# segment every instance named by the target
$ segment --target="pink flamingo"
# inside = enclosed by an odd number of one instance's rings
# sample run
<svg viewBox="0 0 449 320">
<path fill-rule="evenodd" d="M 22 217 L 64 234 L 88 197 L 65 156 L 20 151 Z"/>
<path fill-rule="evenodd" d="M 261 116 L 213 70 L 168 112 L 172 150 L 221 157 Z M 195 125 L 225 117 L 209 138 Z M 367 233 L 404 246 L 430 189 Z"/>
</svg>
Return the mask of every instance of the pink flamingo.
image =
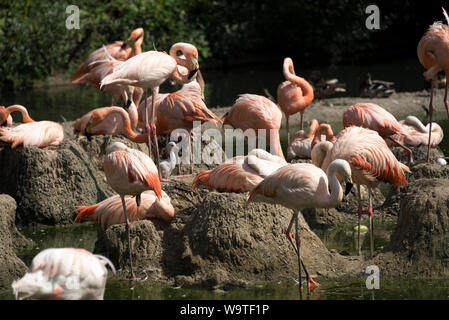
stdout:
<svg viewBox="0 0 449 320">
<path fill-rule="evenodd" d="M 270 174 L 279 168 L 287 164 L 284 159 L 273 155 L 262 149 L 254 149 L 245 156 L 238 156 L 228 160 L 211 170 L 206 170 L 199 173 L 194 179 L 192 183 L 192 188 L 195 189 L 200 185 L 204 185 L 212 189 L 225 192 L 231 192 L 238 193 L 250 191 L 254 187 L 263 180 L 263 178 Z"/>
<path fill-rule="evenodd" d="M 142 53 L 129 59 L 119 66 L 110 74 L 101 81 L 101 88 L 106 86 L 115 84 L 128 85 L 139 87 L 145 90 L 150 88 L 152 92 L 152 104 L 155 105 L 160 85 L 169 78 L 179 83 L 183 84 L 192 81 L 199 68 L 198 61 L 198 51 L 193 45 L 186 43 L 176 43 L 170 49 L 169 55 L 163 52 L 153 51 Z M 150 156 L 151 154 L 151 135 L 154 135 L 154 140 L 156 151 L 156 159 L 159 167 L 159 153 L 157 141 L 156 125 L 154 121 L 155 115 L 155 108 L 153 108 L 151 114 L 151 120 L 149 125 L 148 111 L 145 118 L 145 123 L 149 139 Z M 180 74 L 177 66 L 178 64 L 188 69 L 189 73 L 185 75 Z M 182 52 L 186 58 L 183 59 L 177 56 L 178 51 Z"/>
<path fill-rule="evenodd" d="M 293 214 L 286 232 L 287 237 L 295 250 L 298 258 L 299 284 L 300 289 L 302 285 L 301 266 L 302 265 L 306 274 L 307 288 L 319 286 L 309 275 L 305 266 L 301 259 L 299 227 L 298 216 L 300 211 L 306 208 L 334 208 L 342 201 L 343 195 L 342 188 L 338 180 L 336 175 L 343 179 L 346 184 L 346 189 L 345 194 L 349 193 L 352 187 L 351 178 L 351 169 L 349 164 L 346 160 L 337 159 L 330 164 L 327 175 L 323 170 L 311 164 L 306 163 L 288 164 L 280 168 L 268 176 L 251 191 L 247 200 L 247 204 L 252 201 L 273 203 L 282 205 L 293 210 Z M 296 237 L 295 236 L 296 247 L 293 242 L 291 230 L 293 225 L 295 221 Z"/>
<path fill-rule="evenodd" d="M 13 292 L 17 300 L 22 300 L 27 298 L 34 299 L 73 300 L 102 300 L 104 295 L 105 287 L 107 279 L 107 273 L 106 264 L 110 267 L 115 274 L 115 268 L 111 261 L 105 257 L 100 255 L 95 255 L 83 249 L 69 248 L 51 248 L 42 251 L 34 257 L 30 267 L 24 277 L 12 283 Z"/>
<path fill-rule="evenodd" d="M 258 136 L 258 129 L 264 129 L 266 133 L 265 137 L 268 142 L 272 142 L 274 149 L 274 154 L 280 157 L 284 158 L 280 141 L 279 130 L 281 126 L 282 114 L 277 105 L 267 98 L 263 96 L 252 94 L 241 94 L 229 111 L 223 116 L 223 126 L 227 124 L 244 131 L 252 128 Z"/>
<path fill-rule="evenodd" d="M 327 141 L 318 143 L 312 151 L 312 162 L 324 170 L 329 170 L 330 163 L 336 159 L 343 159 L 350 162 L 353 180 L 357 184 L 358 196 L 358 222 L 359 226 L 358 241 L 358 252 L 361 256 L 360 231 L 360 224 L 362 209 L 360 189 L 360 185 L 364 185 L 368 188 L 369 206 L 368 210 L 370 235 L 370 248 L 371 258 L 373 255 L 373 219 L 372 196 L 372 189 L 376 187 L 381 180 L 389 183 L 396 187 L 407 186 L 408 183 L 405 177 L 404 172 L 410 172 L 408 167 L 397 160 L 384 140 L 376 131 L 360 127 L 352 126 L 343 130 L 337 135 L 337 139 L 333 145 Z"/>
<path fill-rule="evenodd" d="M 352 126 L 359 126 L 376 131 L 377 131 L 382 138 L 391 140 L 395 144 L 401 147 L 407 152 L 408 160 L 408 166 L 410 165 L 412 158 L 412 152 L 410 149 L 392 137 L 397 134 L 405 135 L 406 133 L 402 125 L 398 122 L 394 116 L 383 108 L 376 104 L 370 103 L 357 103 L 346 110 L 343 115 L 343 124 L 344 128 Z"/>
<path fill-rule="evenodd" d="M 34 122 L 34 121 L 29 115 L 27 110 L 24 106 L 20 105 L 12 105 L 6 108 L 4 106 L 0 106 L 0 126 L 10 126 L 13 124 L 13 120 L 11 116 L 11 113 L 16 111 L 21 113 L 22 115 L 22 119 L 23 123 L 27 123 Z"/>
<path fill-rule="evenodd" d="M 309 127 L 307 131 L 302 130 L 302 129 L 296 132 L 292 139 L 289 143 L 287 150 L 287 159 L 290 160 L 297 158 L 310 158 L 311 148 L 312 150 L 311 143 L 316 131 L 318 130 L 319 126 L 318 120 L 312 119 L 309 124 Z"/>
<path fill-rule="evenodd" d="M 128 217 L 130 222 L 134 221 L 145 220 L 159 219 L 170 223 L 175 217 L 175 212 L 168 195 L 163 190 L 160 201 L 157 201 L 157 197 L 153 190 L 149 191 L 146 191 L 141 194 L 141 203 L 139 207 L 131 197 L 125 197 L 125 205 L 126 203 Z M 119 195 L 115 195 L 91 206 L 78 206 L 74 212 L 78 212 L 73 222 L 92 221 L 99 222 L 102 230 L 106 230 L 110 225 L 126 223 L 123 209 L 120 197 Z"/>
<path fill-rule="evenodd" d="M 404 128 L 408 133 L 405 135 L 394 135 L 393 138 L 398 141 L 407 146 L 412 147 L 416 147 L 422 145 L 428 145 L 428 135 L 430 128 L 430 123 L 425 126 L 423 124 L 417 117 L 413 116 L 409 116 L 399 122 Z M 442 141 L 444 136 L 443 129 L 435 122 L 432 127 L 432 134 L 430 143 L 430 147 L 433 148 L 437 147 Z"/>
<path fill-rule="evenodd" d="M 160 201 L 162 194 L 161 187 L 156 166 L 150 158 L 140 151 L 130 148 L 119 142 L 115 142 L 108 147 L 104 160 L 104 170 L 107 181 L 111 188 L 118 193 L 121 199 L 126 223 L 126 228 L 128 240 L 128 246 L 131 271 L 131 278 L 135 279 L 133 268 L 131 249 L 130 231 L 130 224 L 126 208 L 125 195 L 136 196 L 136 202 L 138 206 L 140 205 L 141 193 L 147 190 L 154 190 L 158 200 L 155 201 Z"/>
<path fill-rule="evenodd" d="M 114 69 L 123 63 L 123 61 L 115 60 L 109 61 L 103 61 L 95 66 L 89 71 L 77 79 L 71 82 L 75 83 L 88 84 L 97 89 L 100 90 L 100 85 L 103 78 L 112 73 Z M 106 87 L 101 90 L 102 91 L 112 96 L 111 106 L 119 99 L 126 105 L 124 106 L 128 107 L 132 101 L 136 106 L 139 105 L 141 99 L 143 95 L 143 89 L 139 87 L 127 86 L 122 85 L 118 84 L 114 84 Z"/>
<path fill-rule="evenodd" d="M 96 135 L 107 135 L 122 134 L 127 136 L 131 140 L 135 142 L 142 143 L 147 140 L 147 135 L 140 135 L 134 132 L 137 126 L 138 118 L 136 106 L 132 103 L 126 112 L 123 108 L 114 106 L 94 109 L 75 121 L 73 125 L 74 129 L 74 133 L 83 133 L 87 136 Z"/>
<path fill-rule="evenodd" d="M 223 122 L 211 111 L 207 107 L 202 98 L 202 92 L 200 84 L 196 80 L 184 85 L 179 91 L 168 94 L 159 94 L 156 103 L 155 119 L 156 125 L 156 135 L 170 134 L 174 129 L 185 129 L 191 132 L 195 121 L 209 121 L 215 124 Z M 151 114 L 153 111 L 153 105 L 149 98 L 146 101 L 141 103 L 138 109 L 139 113 L 139 121 L 144 121 L 145 117 L 146 105 L 147 105 Z M 190 151 L 190 173 L 193 174 L 193 163 L 192 159 L 193 153 Z M 189 144 L 192 151 L 191 135 L 189 135 Z"/>
<path fill-rule="evenodd" d="M 431 136 L 432 134 L 433 95 L 435 79 L 439 71 L 444 70 L 447 79 L 449 75 L 449 25 L 449 17 L 444 8 L 443 11 L 447 24 L 440 22 L 434 22 L 420 40 L 417 47 L 418 58 L 420 62 L 426 70 L 424 73 L 425 78 L 431 81 L 431 88 L 429 108 L 429 120 L 427 160 L 428 163 L 430 159 Z M 449 83 L 446 82 L 444 100 L 444 104 L 449 118 L 449 109 L 447 97 Z"/>
<path fill-rule="evenodd" d="M 78 67 L 71 77 L 71 81 L 75 83 L 81 77 L 88 72 L 96 65 L 92 63 L 100 60 L 104 60 L 111 56 L 115 59 L 119 60 L 124 61 L 142 52 L 141 46 L 143 41 L 144 35 L 144 30 L 141 28 L 137 28 L 131 32 L 130 36 L 125 42 L 121 41 L 116 41 L 115 43 L 105 46 L 106 52 L 103 47 L 96 50 L 90 54 L 86 61 L 79 65 Z M 134 47 L 133 49 L 127 44 L 135 40 Z"/>
<path fill-rule="evenodd" d="M 34 146 L 41 148 L 54 147 L 58 146 L 64 139 L 64 131 L 62 126 L 58 123 L 50 121 L 36 121 L 38 122 L 33 122 L 21 124 L 15 127 L 0 127 L 0 141 L 10 144 L 11 150 L 21 145 L 25 147 Z"/>
<path fill-rule="evenodd" d="M 290 144 L 289 117 L 290 116 L 299 112 L 301 117 L 300 130 L 303 130 L 303 117 L 305 109 L 310 105 L 314 97 L 313 87 L 303 78 L 296 76 L 292 59 L 288 57 L 284 59 L 283 66 L 283 74 L 286 80 L 279 85 L 277 91 L 278 102 L 281 109 L 285 113 L 286 119 L 287 140 Z"/>
</svg>

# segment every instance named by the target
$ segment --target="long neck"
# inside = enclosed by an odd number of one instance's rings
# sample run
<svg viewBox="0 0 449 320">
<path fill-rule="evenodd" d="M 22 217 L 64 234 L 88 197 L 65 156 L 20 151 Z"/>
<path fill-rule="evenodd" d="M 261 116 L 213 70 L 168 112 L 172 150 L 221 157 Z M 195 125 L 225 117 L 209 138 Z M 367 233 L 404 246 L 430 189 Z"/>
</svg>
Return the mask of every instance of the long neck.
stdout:
<svg viewBox="0 0 449 320">
<path fill-rule="evenodd" d="M 106 112 L 104 116 L 104 118 L 111 114 L 117 113 L 118 114 L 122 117 L 124 133 L 131 141 L 138 143 L 143 143 L 148 141 L 148 135 L 146 134 L 137 134 L 132 130 L 131 125 L 130 119 L 128 114 L 123 108 L 119 107 L 110 107 Z"/>
<path fill-rule="evenodd" d="M 310 124 L 305 136 L 307 138 L 313 137 L 318 129 L 319 128 L 319 124 L 317 120 L 315 119 L 313 119 Z"/>
<path fill-rule="evenodd" d="M 129 118 L 130 122 L 131 129 L 134 131 L 137 127 L 138 123 L 138 113 L 137 108 L 134 102 L 135 101 L 132 101 L 128 109 Z"/>
<path fill-rule="evenodd" d="M 170 151 L 170 165 L 172 169 L 175 168 L 175 167 L 177 163 L 177 153 L 178 149 L 174 148 Z"/>
<path fill-rule="evenodd" d="M 134 55 L 138 55 L 138 54 L 142 53 L 142 48 L 141 48 L 143 41 L 143 39 L 144 37 L 142 33 L 141 37 L 140 37 L 135 41 L 134 46 Z"/>
<path fill-rule="evenodd" d="M 331 192 L 329 197 L 326 200 L 326 204 L 328 208 L 334 208 L 340 204 L 343 198 L 343 191 L 339 181 L 338 180 L 335 173 L 337 163 L 333 162 L 329 167 L 328 172 L 328 176 L 329 184 Z"/>
<path fill-rule="evenodd" d="M 22 119 L 24 123 L 30 123 L 35 121 L 30 117 L 26 108 L 20 105 L 13 105 L 6 108 L 6 116 L 8 116 L 13 112 L 17 111 L 21 113 L 22 115 Z"/>
<path fill-rule="evenodd" d="M 285 159 L 282 149 L 280 141 L 279 132 L 279 130 L 272 129 L 271 131 L 270 129 L 270 150 L 274 150 L 276 155 L 282 158 L 283 159 Z"/>
<path fill-rule="evenodd" d="M 312 142 L 312 148 L 313 148 L 315 144 L 319 143 L 321 140 L 321 134 L 324 132 L 326 136 L 326 141 L 334 142 L 335 140 L 335 136 L 334 138 L 333 132 L 330 125 L 328 124 L 320 124 L 319 128 L 316 130 L 313 141 Z"/>
<path fill-rule="evenodd" d="M 323 163 L 327 153 L 327 148 L 325 143 L 320 143 L 315 147 L 313 147 L 311 154 L 312 164 L 320 168 L 322 168 Z"/>
<path fill-rule="evenodd" d="M 292 59 L 287 59 L 284 63 L 283 70 L 283 74 L 286 80 L 296 84 L 296 85 L 300 87 L 303 93 L 302 100 L 300 103 L 306 106 L 307 106 L 313 101 L 314 95 L 313 87 L 304 79 L 300 77 L 297 76 L 294 71 Z"/>
</svg>

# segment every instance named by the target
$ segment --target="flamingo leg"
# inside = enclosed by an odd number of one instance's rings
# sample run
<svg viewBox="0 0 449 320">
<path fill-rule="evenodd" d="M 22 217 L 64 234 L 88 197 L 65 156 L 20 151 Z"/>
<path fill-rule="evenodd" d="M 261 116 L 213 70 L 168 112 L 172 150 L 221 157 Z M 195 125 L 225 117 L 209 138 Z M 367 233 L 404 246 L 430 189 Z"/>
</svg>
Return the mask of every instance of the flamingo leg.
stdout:
<svg viewBox="0 0 449 320">
<path fill-rule="evenodd" d="M 126 209 L 126 205 L 124 195 L 120 195 L 122 202 L 124 214 L 126 221 L 126 228 L 128 243 L 128 248 L 130 264 L 131 272 L 131 279 L 136 279 L 136 278 L 133 271 L 133 264 L 131 251 L 132 251 L 130 235 L 130 224 L 127 213 Z"/>
<path fill-rule="evenodd" d="M 189 146 L 190 162 L 190 174 L 193 174 L 193 148 L 192 135 L 193 133 L 191 129 L 189 136 Z"/>
<path fill-rule="evenodd" d="M 430 145 L 431 141 L 432 125 L 433 104 L 433 99 L 434 83 L 434 79 L 436 78 L 432 78 L 431 83 L 430 103 L 429 104 L 429 137 L 428 141 L 427 160 L 428 164 L 430 161 Z M 447 110 L 446 100 L 447 90 L 447 86 L 446 84 L 445 101 L 446 108 Z"/>
<path fill-rule="evenodd" d="M 149 126 L 148 113 L 147 99 L 148 97 L 148 91 L 146 91 L 145 100 L 145 125 L 146 131 L 148 135 L 148 139 L 149 155 L 150 159 L 152 157 L 152 153 L 151 136 L 151 130 Z"/>
<path fill-rule="evenodd" d="M 303 112 L 300 112 L 300 130 L 304 129 L 303 128 Z"/>
<path fill-rule="evenodd" d="M 373 221 L 373 217 L 372 198 L 372 193 L 371 188 L 368 188 L 369 202 L 369 207 L 368 212 L 369 218 L 369 222 L 370 242 L 370 255 L 372 259 L 373 257 L 374 247 L 374 243 L 373 226 L 374 228 Z"/>
<path fill-rule="evenodd" d="M 159 179 L 162 179 L 161 174 L 160 165 L 159 154 L 158 143 L 156 127 L 155 120 L 154 121 L 156 107 L 155 100 L 159 90 L 159 87 L 156 87 L 152 89 L 152 104 L 151 123 L 150 122 L 151 133 L 154 138 L 156 153 L 155 158 L 156 156 L 156 162 L 158 170 Z"/>
<path fill-rule="evenodd" d="M 360 234 L 361 220 L 362 209 L 361 198 L 360 184 L 357 184 L 357 190 L 358 208 L 358 240 L 357 244 L 358 248 L 358 255 L 360 256 L 362 255 L 361 248 Z"/>
<path fill-rule="evenodd" d="M 446 83 L 445 90 L 444 103 L 448 116 L 449 119 L 449 103 L 447 97 L 448 93 L 448 89 L 449 83 L 447 80 Z"/>
<path fill-rule="evenodd" d="M 290 142 L 290 138 L 289 123 L 289 117 L 290 116 L 286 115 L 286 123 L 287 139 L 287 143 L 289 146 Z"/>
<path fill-rule="evenodd" d="M 301 262 L 300 243 L 299 229 L 298 216 L 298 212 L 296 212 L 294 213 L 295 221 L 295 226 L 296 236 L 295 234 L 296 247 L 298 262 L 298 273 L 299 289 L 303 288 L 302 287 L 302 283 L 301 266 Z"/>
</svg>

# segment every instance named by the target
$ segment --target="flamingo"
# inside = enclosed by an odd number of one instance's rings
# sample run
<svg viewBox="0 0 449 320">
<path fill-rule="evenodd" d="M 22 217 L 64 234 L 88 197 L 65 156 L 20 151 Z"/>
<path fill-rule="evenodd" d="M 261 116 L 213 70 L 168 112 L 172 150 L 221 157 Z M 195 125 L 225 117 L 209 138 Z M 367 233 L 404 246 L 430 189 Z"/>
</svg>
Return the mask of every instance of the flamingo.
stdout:
<svg viewBox="0 0 449 320">
<path fill-rule="evenodd" d="M 338 159 L 330 163 L 327 176 L 323 170 L 312 164 L 304 163 L 288 164 L 280 168 L 268 176 L 253 189 L 250 193 L 247 200 L 247 204 L 252 201 L 257 202 L 266 202 L 282 205 L 293 210 L 293 214 L 286 232 L 287 237 L 295 250 L 298 258 L 299 288 L 302 286 L 301 265 L 303 266 L 306 275 L 307 287 L 311 288 L 319 286 L 309 275 L 305 266 L 301 259 L 300 248 L 300 241 L 298 217 L 300 211 L 306 208 L 334 208 L 342 201 L 343 195 L 342 188 L 338 180 L 336 175 L 342 178 L 346 184 L 346 189 L 345 194 L 349 193 L 352 187 L 351 178 L 351 169 L 349 164 L 346 160 Z M 291 230 L 293 225 L 295 221 L 296 237 L 295 236 L 296 246 L 293 242 Z"/>
<path fill-rule="evenodd" d="M 288 57 L 284 59 L 283 66 L 283 74 L 286 80 L 279 85 L 277 91 L 278 102 L 281 109 L 285 113 L 286 119 L 287 140 L 290 144 L 289 117 L 290 116 L 299 112 L 301 120 L 300 125 L 300 130 L 303 130 L 303 117 L 305 109 L 310 105 L 314 97 L 314 91 L 312 86 L 303 78 L 296 76 L 294 69 L 293 62 L 291 58 Z"/>
<path fill-rule="evenodd" d="M 0 127 L 0 141 L 10 144 L 11 149 L 14 149 L 18 146 L 23 145 L 24 147 L 35 146 L 40 148 L 55 147 L 59 145 L 64 139 L 64 131 L 62 126 L 58 123 L 50 121 L 38 121 L 21 124 L 15 127 Z"/>
<path fill-rule="evenodd" d="M 92 110 L 80 118 L 75 121 L 73 125 L 74 129 L 74 133 L 83 133 L 87 136 L 96 135 L 105 135 L 124 134 L 131 140 L 135 142 L 142 143 L 146 141 L 147 136 L 142 134 L 140 135 L 134 132 L 137 126 L 138 119 L 137 108 L 132 102 L 127 113 L 123 108 L 115 106 L 99 108 Z"/>
<path fill-rule="evenodd" d="M 202 98 L 202 90 L 200 84 L 196 80 L 184 85 L 179 91 L 168 94 L 159 94 L 156 100 L 156 109 L 155 113 L 156 131 L 157 135 L 169 134 L 176 129 L 185 129 L 191 132 L 189 136 L 190 159 L 190 173 L 193 174 L 192 147 L 191 135 L 194 121 L 209 121 L 215 124 L 222 121 L 211 111 L 207 107 Z M 153 103 L 148 100 L 141 103 L 139 107 L 139 120 L 143 122 L 145 118 L 146 104 L 152 114 L 153 110 Z"/>
<path fill-rule="evenodd" d="M 126 223 L 126 227 L 128 242 L 128 247 L 131 270 L 131 278 L 135 279 L 133 268 L 131 249 L 130 231 L 130 224 L 126 208 L 125 195 L 136 196 L 136 202 L 138 206 L 140 205 L 141 193 L 147 190 L 154 190 L 158 200 L 155 201 L 160 201 L 162 194 L 161 187 L 156 166 L 152 160 L 142 152 L 128 147 L 122 143 L 115 142 L 107 148 L 104 160 L 104 170 L 107 181 L 111 188 L 118 193 L 121 199 Z"/>
<path fill-rule="evenodd" d="M 105 287 L 107 279 L 107 273 L 106 264 L 110 267 L 115 274 L 115 268 L 111 261 L 105 257 L 100 255 L 95 255 L 83 249 L 71 248 L 50 248 L 42 251 L 33 258 L 31 265 L 24 277 L 12 283 L 13 292 L 17 300 L 22 300 L 27 298 L 34 299 L 71 300 L 102 300 L 104 295 Z"/>
<path fill-rule="evenodd" d="M 423 36 L 418 43 L 417 50 L 418 59 L 425 69 L 427 69 L 424 73 L 425 78 L 431 81 L 431 87 L 429 108 L 429 124 L 430 124 L 428 132 L 429 136 L 428 139 L 427 162 L 430 162 L 430 153 L 432 129 L 433 97 L 435 79 L 439 71 L 444 70 L 447 79 L 449 72 L 449 17 L 444 8 L 442 8 L 447 24 L 440 22 L 434 22 Z M 449 118 L 449 109 L 447 97 L 449 83 L 446 82 L 444 100 L 444 104 Z"/>
<path fill-rule="evenodd" d="M 351 169 L 354 183 L 356 183 L 358 192 L 358 223 L 359 227 L 358 240 L 358 252 L 361 256 L 360 229 L 360 225 L 362 209 L 360 189 L 360 185 L 364 185 L 368 188 L 369 206 L 368 210 L 370 235 L 370 252 L 372 258 L 374 245 L 373 234 L 373 219 L 372 196 L 372 189 L 376 187 L 381 180 L 389 183 L 396 187 L 407 186 L 408 183 L 404 173 L 410 171 L 408 167 L 397 160 L 383 138 L 376 131 L 355 126 L 351 126 L 341 131 L 337 136 L 334 144 L 327 141 L 318 143 L 312 151 L 312 162 L 319 167 L 326 171 L 329 167 L 331 162 L 336 159 L 343 159 L 349 162 Z"/>
<path fill-rule="evenodd" d="M 414 147 L 422 145 L 426 145 L 429 143 L 428 139 L 428 135 L 430 127 L 430 123 L 425 126 L 423 124 L 417 117 L 413 116 L 409 116 L 400 121 L 407 133 L 406 135 L 397 135 L 393 136 L 394 139 L 409 147 Z M 443 129 L 435 122 L 432 127 L 432 137 L 430 143 L 430 147 L 433 148 L 437 147 L 442 141 L 444 136 Z"/>
<path fill-rule="evenodd" d="M 75 83 L 81 77 L 91 70 L 95 65 L 91 63 L 101 60 L 104 60 L 111 56 L 115 59 L 119 60 L 124 61 L 136 55 L 140 54 L 142 50 L 141 46 L 143 41 L 144 35 L 144 30 L 141 28 L 137 28 L 131 32 L 130 37 L 125 41 L 116 41 L 115 43 L 105 46 L 106 52 L 103 47 L 96 50 L 90 54 L 86 61 L 79 65 L 78 67 L 71 77 L 71 81 Z M 133 49 L 128 44 L 133 41 L 135 41 Z"/>
<path fill-rule="evenodd" d="M 176 166 L 178 162 L 178 156 L 179 148 L 176 143 L 172 141 L 167 144 L 166 151 L 169 155 L 168 159 L 161 161 L 160 166 L 161 173 L 162 179 L 166 180 L 170 177 L 171 173 Z"/>
<path fill-rule="evenodd" d="M 210 188 L 220 191 L 240 193 L 249 191 L 259 183 L 267 176 L 279 168 L 287 164 L 283 158 L 273 155 L 262 149 L 254 149 L 249 152 L 247 156 L 239 156 L 229 159 L 223 163 L 211 170 L 206 170 L 199 173 L 194 179 L 192 183 L 192 188 L 195 189 L 201 185 L 205 185 Z"/>
<path fill-rule="evenodd" d="M 199 68 L 198 61 L 198 51 L 193 45 L 180 42 L 173 45 L 170 49 L 169 55 L 163 52 L 153 51 L 149 51 L 132 57 L 116 68 L 113 72 L 102 79 L 100 88 L 110 85 L 116 84 L 129 85 L 139 87 L 145 90 L 149 88 L 152 92 L 152 105 L 154 106 L 159 91 L 159 87 L 163 82 L 169 78 L 179 83 L 183 84 L 192 81 Z M 159 167 L 159 153 L 157 141 L 156 125 L 154 121 L 155 115 L 155 108 L 152 108 L 150 125 L 148 121 L 148 110 L 145 119 L 145 123 L 148 134 L 150 154 L 151 156 L 151 137 L 153 134 L 156 151 L 156 159 Z M 189 73 L 185 75 L 180 74 L 177 66 L 178 64 L 188 69 Z M 186 58 L 182 59 L 177 56 L 178 51 L 182 52 Z"/>
<path fill-rule="evenodd" d="M 159 219 L 166 222 L 171 222 L 175 216 L 175 212 L 168 195 L 163 190 L 160 201 L 157 201 L 157 197 L 154 191 L 150 190 L 151 191 L 146 191 L 141 194 L 141 203 L 138 207 L 129 195 L 125 197 L 125 204 L 126 204 L 129 221 L 133 221 Z M 112 225 L 126 223 L 123 209 L 120 197 L 119 195 L 115 195 L 91 206 L 78 206 L 74 212 L 78 212 L 74 220 L 75 223 L 85 221 L 94 221 L 99 222 L 102 230 L 105 230 Z"/>
<path fill-rule="evenodd" d="M 244 131 L 248 129 L 254 129 L 257 135 L 257 130 L 262 129 L 266 130 L 266 136 L 267 141 L 272 142 L 274 149 L 274 154 L 280 157 L 284 158 L 279 136 L 279 130 L 281 126 L 282 114 L 277 105 L 267 98 L 263 96 L 252 94 L 241 94 L 229 111 L 223 116 L 223 126 L 227 124 Z"/>
<path fill-rule="evenodd" d="M 12 105 L 6 108 L 4 106 L 0 106 L 0 126 L 10 126 L 13 124 L 13 120 L 11 116 L 11 113 L 16 111 L 21 113 L 22 115 L 22 119 L 23 123 L 27 123 L 34 122 L 34 121 L 29 115 L 27 110 L 24 106 L 20 105 Z"/>
<path fill-rule="evenodd" d="M 393 137 L 395 134 L 406 135 L 407 133 L 403 126 L 398 122 L 394 116 L 383 108 L 376 104 L 370 103 L 357 103 L 346 110 L 343 115 L 343 124 L 344 128 L 352 126 L 359 126 L 376 131 L 377 131 L 382 138 L 391 140 L 395 144 L 404 149 L 407 153 L 408 161 L 407 165 L 410 166 L 412 159 L 412 151 Z"/>
<path fill-rule="evenodd" d="M 93 67 L 93 68 L 77 79 L 71 82 L 74 83 L 88 84 L 97 89 L 100 90 L 100 85 L 103 78 L 112 73 L 114 69 L 123 63 L 123 61 L 115 60 L 106 61 L 102 60 L 102 62 Z M 132 101 L 136 106 L 139 105 L 141 99 L 143 95 L 143 89 L 139 87 L 127 86 L 122 85 L 118 84 L 114 84 L 106 87 L 101 90 L 102 91 L 112 96 L 111 106 L 116 102 L 119 98 L 127 108 Z"/>
<path fill-rule="evenodd" d="M 287 150 L 287 159 L 293 159 L 297 157 L 302 158 L 311 158 L 311 152 L 314 145 L 320 141 L 326 140 L 329 141 L 334 142 L 335 140 L 331 126 L 328 124 L 321 124 L 319 125 L 317 120 L 313 119 L 309 124 L 309 128 L 306 132 L 303 130 L 298 131 L 294 136 Z M 320 134 L 324 131 L 325 135 Z"/>
</svg>

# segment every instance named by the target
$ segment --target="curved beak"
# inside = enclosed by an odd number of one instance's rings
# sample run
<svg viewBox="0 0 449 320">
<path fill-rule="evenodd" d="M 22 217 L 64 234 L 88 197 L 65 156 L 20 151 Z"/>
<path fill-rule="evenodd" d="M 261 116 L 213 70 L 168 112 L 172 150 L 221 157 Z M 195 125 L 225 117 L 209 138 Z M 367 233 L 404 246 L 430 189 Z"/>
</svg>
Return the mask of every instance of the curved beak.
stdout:
<svg viewBox="0 0 449 320">
<path fill-rule="evenodd" d="M 190 79 L 198 72 L 199 68 L 199 64 L 196 58 L 194 57 L 192 57 L 191 64 L 193 69 L 191 70 L 190 71 L 188 75 L 188 79 Z"/>
<path fill-rule="evenodd" d="M 349 194 L 353 187 L 352 179 L 350 177 L 346 182 L 345 195 L 346 197 Z"/>
</svg>

